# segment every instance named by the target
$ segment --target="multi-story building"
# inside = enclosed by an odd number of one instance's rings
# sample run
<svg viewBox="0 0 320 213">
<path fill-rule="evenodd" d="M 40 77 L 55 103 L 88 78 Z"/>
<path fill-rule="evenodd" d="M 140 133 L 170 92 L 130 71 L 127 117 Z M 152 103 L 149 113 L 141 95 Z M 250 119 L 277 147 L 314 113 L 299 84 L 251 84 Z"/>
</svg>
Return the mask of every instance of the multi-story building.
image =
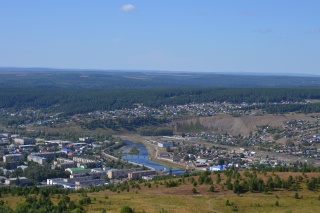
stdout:
<svg viewBox="0 0 320 213">
<path fill-rule="evenodd" d="M 70 178 L 72 178 L 84 176 L 89 175 L 89 174 L 91 171 L 91 169 L 77 168 L 68 168 L 64 170 L 70 172 Z"/>
<path fill-rule="evenodd" d="M 23 137 L 25 138 L 14 138 L 14 143 L 20 145 L 24 145 L 35 144 L 36 140 L 33 138 L 27 138 Z"/>
<path fill-rule="evenodd" d="M 42 165 L 46 162 L 51 159 L 51 160 L 57 155 L 61 154 L 61 152 L 45 152 L 43 153 L 33 153 L 27 156 L 28 161 L 33 161 L 38 163 Z"/>
<path fill-rule="evenodd" d="M 128 173 L 136 171 L 138 171 L 141 169 L 130 169 L 120 170 L 116 169 L 112 169 L 107 172 L 108 178 L 112 179 L 117 178 L 126 178 L 128 177 Z"/>
<path fill-rule="evenodd" d="M 56 159 L 58 160 L 54 161 L 54 165 L 58 167 L 59 168 L 73 168 L 77 166 L 77 163 L 74 161 L 69 159 L 63 158 L 58 158 Z"/>
<path fill-rule="evenodd" d="M 78 163 L 94 163 L 97 161 L 90 159 L 83 158 L 77 157 L 73 157 L 73 161 L 77 162 Z"/>
<path fill-rule="evenodd" d="M 29 180 L 25 177 L 20 177 L 18 178 L 10 178 L 5 180 L 5 184 L 8 185 L 25 185 L 29 183 Z"/>
<path fill-rule="evenodd" d="M 88 167 L 100 167 L 101 166 L 101 162 L 96 161 L 96 160 L 84 158 L 77 157 L 73 157 L 73 161 L 77 162 L 77 167 L 85 167 L 85 168 L 89 166 L 87 165 L 92 164 Z"/>
<path fill-rule="evenodd" d="M 74 178 L 61 178 L 51 179 L 47 179 L 47 185 L 59 185 L 65 187 L 63 188 L 76 189 L 85 188 L 90 186 L 94 186 L 101 185 L 106 183 L 106 181 L 96 177 L 97 176 L 90 175 L 88 176 L 86 176 Z"/>
<path fill-rule="evenodd" d="M 129 172 L 128 175 L 128 179 L 139 179 L 143 177 L 144 176 L 156 175 L 157 174 L 155 170 L 142 170 L 144 171 L 139 171 Z"/>
<path fill-rule="evenodd" d="M 33 154 L 29 155 L 28 154 L 27 159 L 28 161 L 32 161 L 38 163 L 42 165 L 44 165 L 45 162 L 47 162 L 47 158 L 35 155 L 31 155 Z"/>
<path fill-rule="evenodd" d="M 6 162 L 12 162 L 19 161 L 22 157 L 22 155 L 20 154 L 8 154 L 3 156 L 3 161 Z"/>
</svg>

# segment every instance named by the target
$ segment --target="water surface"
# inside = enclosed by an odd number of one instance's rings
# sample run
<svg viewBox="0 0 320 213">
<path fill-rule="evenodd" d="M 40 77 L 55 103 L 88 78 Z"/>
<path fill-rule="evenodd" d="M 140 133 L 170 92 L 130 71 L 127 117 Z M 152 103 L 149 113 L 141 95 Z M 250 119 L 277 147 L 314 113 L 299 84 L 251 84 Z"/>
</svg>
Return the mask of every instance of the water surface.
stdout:
<svg viewBox="0 0 320 213">
<path fill-rule="evenodd" d="M 122 157 L 122 160 L 126 160 L 144 165 L 150 167 L 154 168 L 154 169 L 162 171 L 166 170 L 168 172 L 170 169 L 170 167 L 165 166 L 159 163 L 153 161 L 149 159 L 148 154 L 147 148 L 141 143 L 134 142 L 130 141 L 124 141 L 124 142 L 126 146 L 125 151 L 124 149 L 123 153 L 128 155 L 126 155 Z M 129 155 L 131 148 L 133 147 L 136 146 L 139 150 L 139 154 L 133 155 Z M 185 171 L 178 168 L 171 168 L 172 170 L 172 174 L 183 174 Z"/>
</svg>

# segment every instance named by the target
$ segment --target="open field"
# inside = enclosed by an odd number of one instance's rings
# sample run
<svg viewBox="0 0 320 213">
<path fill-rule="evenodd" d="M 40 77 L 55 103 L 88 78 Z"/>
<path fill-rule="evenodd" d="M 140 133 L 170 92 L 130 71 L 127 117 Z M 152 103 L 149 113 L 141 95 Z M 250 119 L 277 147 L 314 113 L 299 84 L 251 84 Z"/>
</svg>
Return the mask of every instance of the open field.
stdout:
<svg viewBox="0 0 320 213">
<path fill-rule="evenodd" d="M 253 193 L 249 192 L 238 195 L 229 190 L 223 189 L 221 184 L 216 184 L 216 174 L 211 175 L 214 182 L 215 192 L 208 192 L 210 185 L 198 185 L 195 187 L 191 184 L 190 178 L 185 178 L 185 182 L 175 187 L 167 188 L 163 185 L 164 181 L 159 181 L 156 183 L 150 180 L 151 186 L 149 187 L 143 183 L 139 183 L 141 189 L 132 188 L 128 191 L 120 191 L 112 192 L 108 190 L 96 192 L 87 193 L 87 196 L 91 198 L 92 203 L 84 206 L 88 213 L 99 213 L 104 209 L 110 213 L 116 213 L 120 212 L 121 207 L 125 205 L 129 206 L 137 212 L 159 213 L 159 210 L 163 209 L 170 213 L 208 213 L 233 212 L 234 207 L 226 205 L 227 200 L 237 206 L 238 212 L 291 212 L 295 213 L 300 212 L 317 212 L 320 207 L 320 199 L 319 201 L 320 192 L 307 190 L 304 181 L 300 185 L 299 191 L 291 191 L 280 189 L 266 193 Z M 7 195 L 2 195 L 1 199 L 7 203 L 14 209 L 18 203 L 25 201 L 23 197 Z M 294 178 L 303 174 L 298 172 L 294 173 L 290 172 L 274 173 L 282 179 L 287 179 L 290 175 Z M 82 195 L 78 193 L 69 194 L 71 200 L 78 202 Z M 258 177 L 265 180 L 274 174 L 269 172 L 266 174 L 258 173 Z M 305 173 L 305 178 L 318 177 L 320 173 Z M 56 205 L 58 202 L 57 195 L 52 195 L 51 199 Z M 226 176 L 221 173 L 222 183 L 225 182 Z M 300 199 L 295 199 L 295 193 L 299 193 Z M 192 188 L 196 188 L 197 193 L 193 193 Z M 194 177 L 197 182 L 199 177 Z M 275 206 L 277 201 L 280 206 Z M 244 177 L 242 171 L 240 176 Z"/>
<path fill-rule="evenodd" d="M 142 212 L 143 210 L 148 213 L 158 213 L 160 209 L 164 209 L 171 213 L 192 213 L 196 212 L 200 213 L 213 212 L 233 212 L 231 207 L 224 204 L 228 200 L 238 206 L 238 212 L 289 212 L 290 209 L 292 213 L 301 212 L 316 212 L 320 207 L 320 201 L 318 200 L 319 192 L 299 192 L 299 196 L 303 195 L 303 199 L 295 199 L 294 196 L 295 192 L 282 192 L 272 193 L 267 195 L 263 194 L 248 193 L 243 195 L 238 196 L 232 192 L 224 193 L 215 192 L 211 195 L 191 194 L 191 185 L 186 195 L 152 193 L 156 189 L 150 189 L 147 191 L 139 191 L 137 195 L 135 192 L 128 192 L 113 193 L 109 192 L 88 193 L 88 196 L 93 200 L 91 205 L 85 206 L 86 212 L 96 213 L 100 213 L 102 209 L 106 209 L 109 213 L 116 213 L 120 212 L 120 208 L 126 204 L 138 212 Z M 15 207 L 17 202 L 21 202 L 25 199 L 18 197 L 7 197 L 2 199 L 9 202 L 11 207 Z M 72 200 L 80 200 L 81 194 L 71 194 L 70 196 Z M 167 192 L 178 190 L 177 188 L 167 189 Z M 279 201 L 279 206 L 275 206 L 275 201 Z M 53 199 L 54 203 L 58 203 L 56 199 Z M 277 194 L 279 198 L 275 198 Z M 105 196 L 109 196 L 106 200 Z M 183 190 L 178 191 L 183 192 Z"/>
<path fill-rule="evenodd" d="M 257 126 L 263 126 L 268 125 L 272 127 L 276 127 L 283 126 L 285 122 L 293 120 L 301 120 L 312 121 L 311 115 L 299 114 L 291 113 L 293 114 L 277 115 L 269 115 L 271 114 L 258 116 L 248 115 L 244 116 L 236 117 L 229 115 L 222 114 L 209 117 L 192 117 L 176 120 L 172 122 L 173 126 L 178 123 L 185 124 L 190 124 L 191 122 L 195 123 L 199 121 L 201 125 L 208 129 L 208 131 L 212 131 L 222 133 L 228 132 L 229 134 L 236 135 L 240 134 L 243 135 L 249 135 L 249 133 L 257 130 Z"/>
</svg>

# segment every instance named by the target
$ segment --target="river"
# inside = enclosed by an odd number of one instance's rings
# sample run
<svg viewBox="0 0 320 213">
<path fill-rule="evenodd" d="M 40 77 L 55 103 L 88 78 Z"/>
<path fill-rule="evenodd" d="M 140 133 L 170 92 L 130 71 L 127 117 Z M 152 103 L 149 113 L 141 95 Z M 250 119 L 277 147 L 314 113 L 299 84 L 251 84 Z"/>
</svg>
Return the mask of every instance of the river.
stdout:
<svg viewBox="0 0 320 213">
<path fill-rule="evenodd" d="M 121 153 L 128 155 L 126 155 L 122 157 L 122 160 L 127 160 L 132 162 L 141 164 L 146 166 L 151 167 L 157 170 L 164 171 L 164 168 L 168 173 L 170 169 L 170 167 L 167 167 L 159 163 L 153 161 L 149 159 L 147 148 L 141 143 L 134 142 L 130 141 L 124 141 L 124 142 L 126 146 L 125 150 Z M 178 168 L 171 168 L 172 170 L 172 174 L 178 175 L 179 174 L 183 174 L 185 171 Z M 136 146 L 139 150 L 139 154 L 134 155 L 130 155 L 127 153 L 129 153 L 132 147 L 133 147 Z"/>
</svg>

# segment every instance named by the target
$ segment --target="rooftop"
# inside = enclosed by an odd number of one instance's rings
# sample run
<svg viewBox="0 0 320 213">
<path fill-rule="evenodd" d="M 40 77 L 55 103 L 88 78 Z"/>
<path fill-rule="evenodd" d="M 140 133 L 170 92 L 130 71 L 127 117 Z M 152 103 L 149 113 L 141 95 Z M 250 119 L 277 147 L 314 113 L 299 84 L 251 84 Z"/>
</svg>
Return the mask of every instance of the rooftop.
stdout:
<svg viewBox="0 0 320 213">
<path fill-rule="evenodd" d="M 81 168 L 69 168 L 69 170 L 74 171 L 78 171 L 85 170 L 87 169 Z"/>
</svg>

